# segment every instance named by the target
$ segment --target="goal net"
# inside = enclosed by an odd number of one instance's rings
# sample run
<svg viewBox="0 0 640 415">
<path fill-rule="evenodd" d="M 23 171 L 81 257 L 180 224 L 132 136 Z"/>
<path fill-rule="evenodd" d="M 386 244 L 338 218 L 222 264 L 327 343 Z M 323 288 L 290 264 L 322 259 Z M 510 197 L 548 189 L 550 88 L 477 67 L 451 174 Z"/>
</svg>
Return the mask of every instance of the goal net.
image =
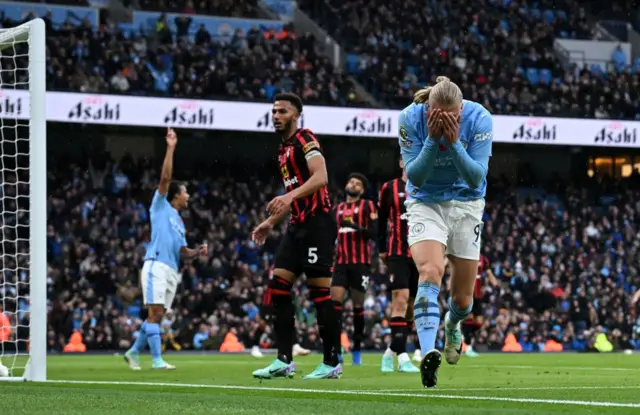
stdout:
<svg viewBox="0 0 640 415">
<path fill-rule="evenodd" d="M 0 313 L 0 379 L 46 381 L 46 343 L 47 329 L 46 266 L 47 252 L 46 229 L 46 137 L 45 98 L 46 78 L 45 25 L 41 19 L 36 19 L 19 26 L 9 29 L 0 29 Z"/>
</svg>

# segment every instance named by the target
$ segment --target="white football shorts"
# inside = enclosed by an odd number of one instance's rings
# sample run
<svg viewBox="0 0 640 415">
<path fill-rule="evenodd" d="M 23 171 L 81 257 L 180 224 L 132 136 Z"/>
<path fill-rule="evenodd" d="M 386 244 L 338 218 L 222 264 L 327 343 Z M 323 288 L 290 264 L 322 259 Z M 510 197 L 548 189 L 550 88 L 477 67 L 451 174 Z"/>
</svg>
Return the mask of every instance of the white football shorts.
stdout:
<svg viewBox="0 0 640 415">
<path fill-rule="evenodd" d="M 145 261 L 141 271 L 141 276 L 143 299 L 143 303 L 146 305 L 163 304 L 166 310 L 171 309 L 177 290 L 181 278 L 177 271 L 165 264 L 154 260 Z"/>
<path fill-rule="evenodd" d="M 485 204 L 483 199 L 469 201 L 451 201 L 426 204 L 415 201 L 409 202 L 407 206 L 408 226 L 409 224 L 408 239 L 409 246 L 425 240 L 435 240 L 446 246 L 446 254 L 463 259 L 480 260 L 481 236 L 483 225 L 482 220 Z"/>
</svg>

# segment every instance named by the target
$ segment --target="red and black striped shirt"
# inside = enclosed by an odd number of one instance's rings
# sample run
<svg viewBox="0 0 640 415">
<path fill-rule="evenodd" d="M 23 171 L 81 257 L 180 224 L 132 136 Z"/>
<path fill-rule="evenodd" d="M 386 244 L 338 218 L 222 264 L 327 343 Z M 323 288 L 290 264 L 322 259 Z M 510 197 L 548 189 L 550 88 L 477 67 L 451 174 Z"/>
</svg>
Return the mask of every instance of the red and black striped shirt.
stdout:
<svg viewBox="0 0 640 415">
<path fill-rule="evenodd" d="M 338 226 L 338 238 L 336 260 L 336 264 L 371 264 L 372 250 L 370 240 L 374 239 L 377 232 L 378 217 L 374 202 L 361 199 L 351 203 L 343 202 L 339 203 L 335 210 L 335 215 Z"/>
<path fill-rule="evenodd" d="M 281 143 L 278 157 L 281 175 L 286 193 L 301 186 L 312 176 L 307 164 L 307 160 L 318 154 L 322 154 L 322 150 L 320 144 L 312 132 L 307 129 L 299 129 L 292 137 Z M 304 223 L 307 218 L 321 212 L 329 213 L 331 209 L 331 204 L 327 186 L 324 186 L 314 193 L 303 198 L 299 199 L 293 201 L 290 222 L 293 225 Z"/>
<path fill-rule="evenodd" d="M 386 252 L 388 256 L 406 256 L 411 257 L 410 251 L 408 245 L 408 224 L 406 216 L 405 199 L 405 183 L 400 177 L 383 184 L 380 193 L 378 210 L 380 223 L 378 235 L 378 250 L 383 253 Z"/>
</svg>

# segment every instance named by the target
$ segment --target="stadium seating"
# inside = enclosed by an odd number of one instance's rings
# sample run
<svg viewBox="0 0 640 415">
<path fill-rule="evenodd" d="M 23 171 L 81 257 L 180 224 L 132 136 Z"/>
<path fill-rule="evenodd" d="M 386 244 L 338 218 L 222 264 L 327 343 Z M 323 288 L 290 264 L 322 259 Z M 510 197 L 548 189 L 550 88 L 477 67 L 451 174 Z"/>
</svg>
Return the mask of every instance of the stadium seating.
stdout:
<svg viewBox="0 0 640 415">
<path fill-rule="evenodd" d="M 628 106 L 622 98 L 611 91 L 619 90 L 619 85 L 636 82 L 627 70 L 637 71 L 638 66 L 617 65 L 608 73 L 599 67 L 593 69 L 562 66 L 554 54 L 553 45 L 554 38 L 573 39 L 591 39 L 591 28 L 578 2 L 566 1 L 561 2 L 539 1 L 525 3 L 490 0 L 466 2 L 456 0 L 444 1 L 409 1 L 396 5 L 381 1 L 366 2 L 359 0 L 345 2 L 333 0 L 315 1 L 300 1 L 300 7 L 306 11 L 342 44 L 348 52 L 347 69 L 385 105 L 400 108 L 406 105 L 415 90 L 444 74 L 459 83 L 466 97 L 482 103 L 494 113 L 590 117 L 596 116 L 619 119 L 634 119 L 640 117 L 637 104 Z M 639 103 L 636 92 L 631 87 L 630 98 L 634 104 Z"/>
<path fill-rule="evenodd" d="M 197 14 L 219 16 L 253 18 L 257 17 L 257 0 L 251 0 L 240 1 L 230 0 L 224 0 L 215 2 L 204 0 L 140 0 L 138 3 L 139 7 L 144 10 L 168 12 L 173 13 Z"/>
<path fill-rule="evenodd" d="M 45 6 L 12 6 L 0 6 L 4 13 L 3 27 L 10 27 L 19 23 L 28 11 L 34 16 L 46 16 L 50 33 L 47 39 L 51 58 L 49 68 L 48 89 L 53 90 L 80 91 L 86 92 L 248 100 L 270 100 L 280 91 L 294 91 L 304 98 L 307 103 L 348 106 L 360 103 L 351 84 L 340 71 L 336 70 L 326 57 L 320 54 L 315 39 L 311 36 L 296 37 L 290 26 L 277 21 L 251 20 L 219 20 L 205 16 L 182 17 L 151 12 L 136 12 L 133 23 L 119 25 L 113 29 L 100 25 L 96 10 L 77 8 L 70 13 L 64 8 L 49 8 Z"/>
</svg>

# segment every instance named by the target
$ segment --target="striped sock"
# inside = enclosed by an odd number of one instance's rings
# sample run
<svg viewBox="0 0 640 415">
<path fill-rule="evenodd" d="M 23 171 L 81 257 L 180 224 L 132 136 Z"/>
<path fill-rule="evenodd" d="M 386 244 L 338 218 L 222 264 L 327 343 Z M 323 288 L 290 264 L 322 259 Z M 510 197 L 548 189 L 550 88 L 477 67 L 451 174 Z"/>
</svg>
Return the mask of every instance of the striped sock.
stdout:
<svg viewBox="0 0 640 415">
<path fill-rule="evenodd" d="M 415 314 L 414 319 L 423 355 L 435 348 L 435 343 L 440 321 L 440 312 L 438 302 L 438 297 L 440 289 L 437 285 L 427 282 L 421 282 L 418 287 L 418 291 L 414 305 Z"/>
<path fill-rule="evenodd" d="M 459 322 L 464 320 L 471 311 L 473 306 L 473 300 L 467 308 L 461 311 L 453 302 L 450 296 L 448 300 L 449 311 L 448 318 L 445 324 L 448 329 L 454 329 Z"/>
</svg>

